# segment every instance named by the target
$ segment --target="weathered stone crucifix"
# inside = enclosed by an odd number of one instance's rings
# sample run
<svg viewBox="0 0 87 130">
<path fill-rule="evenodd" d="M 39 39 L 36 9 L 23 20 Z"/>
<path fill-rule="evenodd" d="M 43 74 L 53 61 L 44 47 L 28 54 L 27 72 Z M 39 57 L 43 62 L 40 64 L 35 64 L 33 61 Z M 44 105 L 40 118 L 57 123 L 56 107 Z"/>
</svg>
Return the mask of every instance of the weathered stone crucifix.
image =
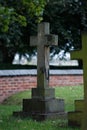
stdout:
<svg viewBox="0 0 87 130">
<path fill-rule="evenodd" d="M 38 92 L 41 92 L 36 95 L 41 96 L 41 98 L 46 98 L 49 96 L 46 96 L 44 92 L 46 92 L 49 85 L 49 52 L 50 46 L 54 45 L 58 45 L 58 36 L 56 35 L 52 35 L 48 33 L 50 33 L 49 30 L 49 23 L 42 23 L 38 25 L 38 36 L 31 36 L 30 41 L 31 46 L 37 46 L 37 87 L 40 91 Z M 35 96 L 35 93 L 32 95 Z M 45 91 L 42 90 L 44 89 Z M 36 89 L 35 90 L 36 92 Z"/>
<path fill-rule="evenodd" d="M 64 100 L 62 99 L 56 99 L 55 96 L 55 89 L 50 87 L 49 86 L 49 52 L 50 46 L 59 44 L 58 43 L 58 36 L 49 34 L 49 23 L 42 23 L 38 25 L 38 33 L 37 37 L 35 36 L 31 36 L 30 41 L 31 46 L 37 46 L 37 88 L 32 88 L 32 98 L 30 99 L 23 99 L 23 111 L 18 113 L 20 114 L 18 115 L 31 116 L 33 119 L 38 120 L 44 120 L 48 118 L 62 118 L 66 117 L 66 113 L 64 111 Z M 13 114 L 17 115 L 17 113 L 15 113 Z"/>
<path fill-rule="evenodd" d="M 81 122 L 82 126 L 82 130 L 87 130 L 87 32 L 84 32 L 82 35 L 82 49 L 78 51 L 71 52 L 71 59 L 82 59 L 83 61 L 83 73 L 84 87 L 84 108 L 83 106 L 84 110 L 83 108 L 82 119 L 82 124 Z"/>
</svg>

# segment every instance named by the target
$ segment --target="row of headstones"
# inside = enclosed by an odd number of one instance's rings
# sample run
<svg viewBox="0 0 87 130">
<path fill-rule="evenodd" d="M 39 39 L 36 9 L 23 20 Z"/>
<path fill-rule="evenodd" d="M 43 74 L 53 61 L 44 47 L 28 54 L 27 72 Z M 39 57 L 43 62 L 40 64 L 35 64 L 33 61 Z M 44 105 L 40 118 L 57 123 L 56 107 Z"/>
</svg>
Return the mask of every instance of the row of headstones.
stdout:
<svg viewBox="0 0 87 130">
<path fill-rule="evenodd" d="M 37 88 L 33 88 L 32 91 L 32 98 L 30 99 L 23 99 L 23 110 L 19 112 L 13 112 L 14 116 L 24 116 L 22 117 L 31 116 L 33 119 L 38 120 L 42 120 L 50 118 L 60 118 L 65 119 L 67 118 L 67 114 L 64 109 L 64 100 L 62 99 L 56 99 L 55 96 L 55 92 L 54 88 L 49 88 L 49 52 L 50 46 L 58 45 L 58 36 L 50 34 L 49 27 L 49 23 L 42 23 L 38 25 L 38 33 L 37 37 L 35 36 L 34 36 L 30 38 L 30 42 L 31 46 L 37 46 Z M 86 34 L 85 32 L 82 36 L 82 49 L 81 51 L 77 51 L 71 54 L 72 59 L 83 59 L 84 75 L 84 93 L 84 105 L 81 105 L 84 106 L 84 110 L 83 107 L 82 106 L 81 110 L 80 114 L 77 114 L 77 110 L 75 117 L 78 117 L 78 119 L 74 118 L 73 114 L 68 113 L 68 119 L 69 125 L 75 124 L 75 122 L 79 123 L 80 125 L 82 121 L 82 129 L 82 130 L 86 130 L 87 113 L 86 109 L 87 105 L 87 87 L 86 89 L 87 81 L 86 76 L 87 76 L 86 72 L 87 62 L 86 52 L 87 48 L 87 39 Z M 79 108 L 78 111 L 80 111 Z M 81 121 L 82 118 L 83 120 Z M 82 117 L 83 114 L 83 118 Z M 81 116 L 81 119 L 80 118 Z"/>
</svg>

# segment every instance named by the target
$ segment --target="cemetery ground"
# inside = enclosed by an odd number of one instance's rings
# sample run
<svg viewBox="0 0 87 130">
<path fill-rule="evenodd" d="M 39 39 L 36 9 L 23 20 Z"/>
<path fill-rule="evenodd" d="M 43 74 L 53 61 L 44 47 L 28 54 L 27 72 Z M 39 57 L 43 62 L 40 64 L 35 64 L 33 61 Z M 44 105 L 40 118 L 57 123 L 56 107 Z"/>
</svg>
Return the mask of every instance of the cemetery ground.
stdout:
<svg viewBox="0 0 87 130">
<path fill-rule="evenodd" d="M 13 111 L 17 111 L 23 109 L 21 108 L 22 106 L 22 99 L 26 98 L 30 98 L 31 96 L 31 91 L 29 90 L 30 91 L 21 92 L 17 94 L 13 95 L 6 100 L 1 104 L 0 105 L 0 130 L 80 130 L 80 128 L 70 127 L 67 126 L 67 120 L 58 120 L 60 119 L 54 120 L 47 120 L 42 122 L 38 122 L 31 119 L 30 118 L 22 119 L 19 117 L 16 118 L 12 116 Z M 81 99 L 83 99 L 83 86 L 67 86 L 65 87 L 57 87 L 55 88 L 55 92 L 56 98 L 61 98 L 65 99 L 65 109 L 66 111 L 70 111 L 74 110 L 74 100 Z"/>
</svg>

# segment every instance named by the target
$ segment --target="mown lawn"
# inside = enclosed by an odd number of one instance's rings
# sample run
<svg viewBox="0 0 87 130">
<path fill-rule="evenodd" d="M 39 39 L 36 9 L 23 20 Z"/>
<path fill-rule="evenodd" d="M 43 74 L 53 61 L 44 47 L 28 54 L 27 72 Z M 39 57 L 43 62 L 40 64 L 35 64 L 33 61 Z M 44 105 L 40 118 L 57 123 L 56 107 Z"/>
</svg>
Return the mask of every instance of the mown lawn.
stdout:
<svg viewBox="0 0 87 130">
<path fill-rule="evenodd" d="M 26 119 L 16 118 L 12 116 L 13 111 L 18 111 L 22 109 L 22 99 L 25 98 L 30 98 L 31 96 L 31 91 L 24 91 L 26 92 L 22 92 L 14 95 L 8 98 L 4 103 L 0 105 L 0 130 L 80 130 L 80 128 L 71 128 L 67 126 L 67 121 L 63 120 L 47 120 L 42 122 L 38 122 L 34 121 L 33 120 L 28 118 Z M 79 99 L 83 99 L 83 86 L 73 86 L 71 87 L 59 87 L 55 88 L 55 94 L 57 98 L 61 98 L 65 99 L 65 109 L 66 111 L 70 111 L 74 110 L 74 100 Z"/>
</svg>

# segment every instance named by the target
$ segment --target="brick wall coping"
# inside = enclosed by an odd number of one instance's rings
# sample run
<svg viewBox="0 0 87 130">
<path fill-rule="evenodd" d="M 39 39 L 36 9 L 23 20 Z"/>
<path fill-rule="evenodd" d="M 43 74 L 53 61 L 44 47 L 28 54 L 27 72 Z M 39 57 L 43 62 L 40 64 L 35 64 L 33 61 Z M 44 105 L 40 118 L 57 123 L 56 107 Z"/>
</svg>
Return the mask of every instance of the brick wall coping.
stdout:
<svg viewBox="0 0 87 130">
<path fill-rule="evenodd" d="M 30 75 L 32 76 L 35 75 L 33 76 L 37 75 L 37 70 L 35 69 L 24 69 L 18 70 L 20 69 L 16 70 L 18 69 L 14 70 L 0 70 L 0 77 L 7 76 L 22 76 L 27 75 L 25 76 Z M 55 70 L 50 70 L 50 75 L 83 75 L 83 70 L 81 69 L 67 69 L 69 70 L 64 69 L 62 70 L 59 69 Z"/>
</svg>

